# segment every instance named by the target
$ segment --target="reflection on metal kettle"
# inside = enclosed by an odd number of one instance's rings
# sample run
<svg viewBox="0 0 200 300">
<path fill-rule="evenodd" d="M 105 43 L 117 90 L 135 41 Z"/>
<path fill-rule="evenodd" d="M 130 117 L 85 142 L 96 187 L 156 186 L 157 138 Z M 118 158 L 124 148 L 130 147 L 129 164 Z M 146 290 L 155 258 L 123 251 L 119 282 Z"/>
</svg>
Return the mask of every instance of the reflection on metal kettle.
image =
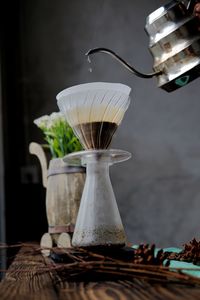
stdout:
<svg viewBox="0 0 200 300">
<path fill-rule="evenodd" d="M 200 42 L 199 19 L 193 15 L 193 9 L 197 1 L 192 0 L 188 1 L 177 1 L 172 1 L 168 4 L 159 8 L 147 17 L 145 29 L 150 38 L 149 49 L 154 59 L 153 68 L 154 72 L 149 74 L 144 74 L 138 71 L 110 49 L 104 48 L 97 48 L 89 50 L 86 54 L 88 57 L 93 54 L 99 52 L 107 53 L 116 59 L 130 71 L 136 75 L 143 78 L 151 78 L 156 76 L 158 86 L 168 92 L 171 92 L 185 85 L 200 76 Z"/>
</svg>

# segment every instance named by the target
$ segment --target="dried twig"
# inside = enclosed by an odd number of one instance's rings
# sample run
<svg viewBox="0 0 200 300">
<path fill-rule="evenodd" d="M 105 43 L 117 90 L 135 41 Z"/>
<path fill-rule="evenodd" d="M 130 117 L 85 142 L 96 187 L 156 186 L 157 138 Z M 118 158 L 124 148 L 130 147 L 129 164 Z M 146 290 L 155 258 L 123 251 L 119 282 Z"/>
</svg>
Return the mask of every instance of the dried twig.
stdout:
<svg viewBox="0 0 200 300">
<path fill-rule="evenodd" d="M 109 279 L 118 278 L 126 278 L 131 279 L 136 278 L 145 279 L 151 281 L 158 281 L 167 283 L 200 284 L 200 279 L 183 273 L 187 270 L 200 271 L 200 269 L 194 268 L 187 269 L 185 268 L 172 268 L 168 266 L 163 266 L 163 262 L 166 258 L 165 252 L 164 254 L 162 250 L 155 255 L 155 246 L 141 245 L 136 249 L 129 248 L 128 257 L 128 262 L 126 257 L 127 252 L 123 250 L 109 250 L 109 252 L 105 250 L 98 252 L 93 250 L 89 250 L 77 248 L 64 249 L 58 248 L 51 248 L 51 253 L 62 257 L 62 263 L 53 263 L 50 259 L 46 266 L 38 266 L 37 270 L 37 274 L 54 271 L 57 272 L 61 279 L 74 280 L 79 277 L 83 280 L 86 278 L 95 278 L 95 276 L 101 276 L 103 279 L 106 275 Z M 26 244 L 22 243 L 9 246 L 0 244 L 0 249 L 9 248 L 17 248 L 22 247 L 28 250 L 23 249 L 23 253 L 18 255 L 19 260 L 21 255 L 23 260 L 24 255 L 37 255 L 44 248 L 39 248 L 32 244 Z M 20 272 L 30 272 L 27 263 Z M 11 271 L 16 267 L 13 264 Z M 1 272 L 5 272 L 7 270 L 0 270 Z"/>
</svg>

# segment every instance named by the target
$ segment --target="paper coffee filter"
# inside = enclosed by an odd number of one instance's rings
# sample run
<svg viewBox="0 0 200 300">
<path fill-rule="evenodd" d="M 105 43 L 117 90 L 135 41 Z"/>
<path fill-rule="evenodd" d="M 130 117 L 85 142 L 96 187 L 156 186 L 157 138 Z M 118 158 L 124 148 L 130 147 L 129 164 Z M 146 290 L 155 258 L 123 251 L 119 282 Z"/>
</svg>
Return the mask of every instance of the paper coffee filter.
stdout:
<svg viewBox="0 0 200 300">
<path fill-rule="evenodd" d="M 83 84 L 66 89 L 61 92 L 57 95 L 58 105 L 60 109 L 64 114 L 67 120 L 72 127 L 82 123 L 95 122 L 108 122 L 115 123 L 119 125 L 123 118 L 124 114 L 128 107 L 130 101 L 129 96 L 131 89 L 127 86 L 122 84 L 110 83 L 91 83 L 87 84 Z"/>
<path fill-rule="evenodd" d="M 98 149 L 102 147 L 107 148 L 118 125 L 120 124 L 129 105 L 130 101 L 129 95 L 131 90 L 128 86 L 122 84 L 110 83 L 98 83 L 81 84 L 64 90 L 57 95 L 58 106 L 66 118 L 71 127 L 73 128 L 75 133 L 79 138 L 85 149 Z M 100 140 L 104 134 L 104 142 Z M 108 138 L 105 137 L 108 132 Z M 113 125 L 107 126 L 108 123 Z"/>
</svg>

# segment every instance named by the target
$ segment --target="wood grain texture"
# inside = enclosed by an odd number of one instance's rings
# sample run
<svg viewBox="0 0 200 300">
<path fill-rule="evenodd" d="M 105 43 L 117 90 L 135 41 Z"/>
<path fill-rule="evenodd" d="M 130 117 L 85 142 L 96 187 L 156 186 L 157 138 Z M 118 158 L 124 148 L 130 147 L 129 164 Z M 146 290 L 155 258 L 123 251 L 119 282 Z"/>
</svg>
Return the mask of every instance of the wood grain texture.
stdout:
<svg viewBox="0 0 200 300">
<path fill-rule="evenodd" d="M 141 280 L 136 279 L 132 281 L 101 282 L 79 283 L 71 283 L 67 282 L 63 283 L 58 290 L 59 299 L 63 300 L 67 299 L 86 300 L 95 300 L 99 299 L 108 300 L 148 300 L 181 300 L 186 299 L 191 300 L 196 299 L 200 299 L 200 288 L 188 287 L 180 285 L 170 285 L 150 284 L 146 282 Z"/>
<path fill-rule="evenodd" d="M 85 180 L 85 173 L 81 172 L 73 173 L 62 173 L 62 169 L 66 167 L 66 165 L 62 159 L 51 159 L 49 166 L 49 172 L 56 174 L 48 177 L 47 185 L 46 198 L 46 206 L 48 225 L 53 228 L 59 226 L 67 227 L 68 226 L 74 227 L 76 220 L 79 208 L 80 202 Z M 60 231 L 58 234 L 65 231 Z"/>
<path fill-rule="evenodd" d="M 54 300 L 58 299 L 55 290 L 53 282 L 54 278 L 51 272 L 41 272 L 42 268 L 46 267 L 44 259 L 42 255 L 33 255 L 34 251 L 26 247 L 22 248 L 9 268 L 9 270 L 6 274 L 5 278 L 0 284 L 0 300 L 29 300 L 27 299 L 35 300 Z"/>
<path fill-rule="evenodd" d="M 184 285 L 172 284 L 150 283 L 146 281 L 135 279 L 131 281 L 124 280 L 114 281 L 86 282 L 69 282 L 61 280 L 55 270 L 47 271 L 47 265 L 56 266 L 49 258 L 45 258 L 39 253 L 35 253 L 35 247 L 32 252 L 31 249 L 26 246 L 21 249 L 9 269 L 4 280 L 0 284 L 0 299 L 3 300 L 48 300 L 111 300 L 181 300 L 185 299 L 192 300 L 196 300 L 200 299 L 200 287 L 193 287 Z"/>
</svg>

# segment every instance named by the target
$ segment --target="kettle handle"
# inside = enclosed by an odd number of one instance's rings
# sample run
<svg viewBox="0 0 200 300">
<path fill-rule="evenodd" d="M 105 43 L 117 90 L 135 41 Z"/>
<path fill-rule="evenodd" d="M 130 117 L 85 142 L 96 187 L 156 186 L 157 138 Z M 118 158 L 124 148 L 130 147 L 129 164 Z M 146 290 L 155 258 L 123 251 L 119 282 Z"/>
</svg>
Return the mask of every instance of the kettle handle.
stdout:
<svg viewBox="0 0 200 300">
<path fill-rule="evenodd" d="M 91 62 L 90 58 L 90 54 L 91 55 L 98 52 L 102 52 L 110 55 L 119 62 L 127 69 L 132 73 L 139 77 L 146 78 L 151 78 L 155 76 L 159 75 L 163 73 L 162 71 L 154 72 L 149 74 L 145 74 L 140 72 L 137 70 L 123 59 L 113 51 L 109 49 L 105 48 L 93 48 L 95 49 L 91 49 L 85 54 L 88 58 L 88 61 Z"/>
</svg>

